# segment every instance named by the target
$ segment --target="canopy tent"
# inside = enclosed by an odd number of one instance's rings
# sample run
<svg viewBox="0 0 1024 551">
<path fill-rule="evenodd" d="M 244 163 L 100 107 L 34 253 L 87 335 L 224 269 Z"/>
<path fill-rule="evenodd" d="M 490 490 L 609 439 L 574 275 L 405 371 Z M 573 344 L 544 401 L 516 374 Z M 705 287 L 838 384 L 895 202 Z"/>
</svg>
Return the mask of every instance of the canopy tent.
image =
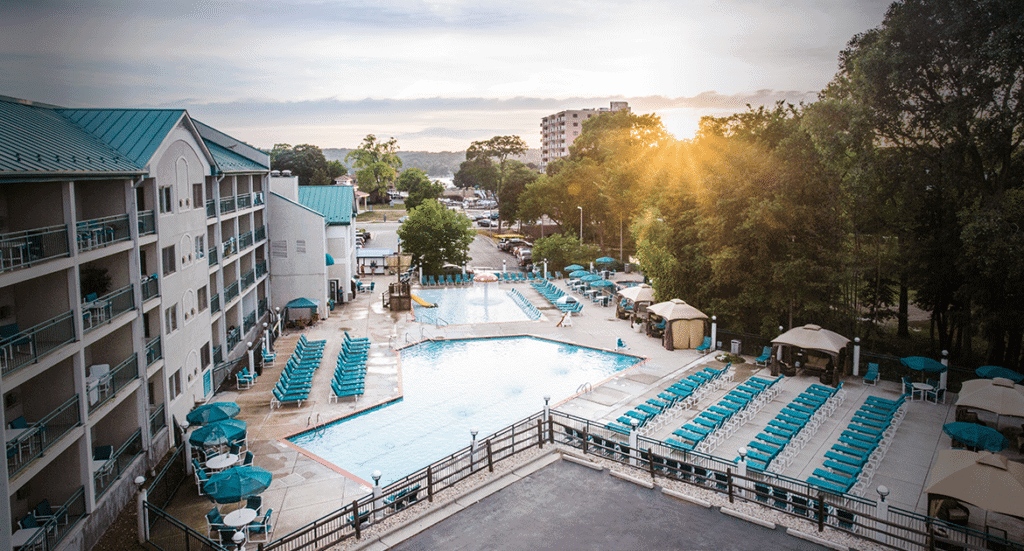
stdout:
<svg viewBox="0 0 1024 551">
<path fill-rule="evenodd" d="M 940 450 L 924 489 L 928 495 L 930 513 L 933 496 L 951 498 L 968 503 L 989 512 L 993 512 L 1020 518 L 1024 518 L 1024 464 L 1008 460 L 1004 456 L 984 451 L 976 453 L 964 450 Z"/>
<path fill-rule="evenodd" d="M 681 299 L 672 299 L 672 300 L 652 305 L 647 307 L 647 312 L 661 317 L 667 321 L 663 337 L 663 344 L 668 351 L 677 348 L 695 348 L 703 343 L 705 332 L 705 321 L 709 317 Z"/>
<path fill-rule="evenodd" d="M 186 415 L 186 420 L 192 425 L 201 425 L 233 418 L 240 413 L 240 408 L 238 404 L 234 402 L 213 402 L 198 406 Z"/>
<path fill-rule="evenodd" d="M 963 382 L 956 406 L 978 409 L 994 413 L 998 416 L 1024 417 L 1024 386 L 1014 384 L 1011 380 L 1002 378 L 994 379 L 976 379 Z"/>
<path fill-rule="evenodd" d="M 286 309 L 286 319 L 294 319 L 291 315 L 291 310 L 309 310 L 309 318 L 312 318 L 314 313 L 318 311 L 320 303 L 318 300 L 303 298 L 296 298 L 286 304 L 285 311 Z"/>
<path fill-rule="evenodd" d="M 975 372 L 977 376 L 982 378 L 993 379 L 998 377 L 1010 379 L 1016 384 L 1020 384 L 1024 383 L 1024 374 L 1002 367 L 988 365 L 990 366 L 982 366 L 976 369 Z"/>
<path fill-rule="evenodd" d="M 634 314 L 639 314 L 641 309 L 652 303 L 654 299 L 654 290 L 649 284 L 640 284 L 620 290 L 617 294 L 622 298 L 626 300 L 628 304 L 632 306 L 632 310 L 627 310 L 625 305 L 621 304 L 621 299 L 616 305 L 616 314 L 619 319 L 628 319 L 631 311 Z"/>
<path fill-rule="evenodd" d="M 786 345 L 822 354 L 828 356 L 830 360 L 824 359 L 810 355 L 805 359 L 807 366 L 824 372 L 821 376 L 821 381 L 825 384 L 834 384 L 838 383 L 838 377 L 833 378 L 830 369 L 830 365 L 838 372 L 842 362 L 846 345 L 850 342 L 848 338 L 814 324 L 808 324 L 803 326 L 791 329 L 772 340 L 773 345 L 780 346 Z M 772 355 L 776 357 L 782 356 Z"/>
</svg>

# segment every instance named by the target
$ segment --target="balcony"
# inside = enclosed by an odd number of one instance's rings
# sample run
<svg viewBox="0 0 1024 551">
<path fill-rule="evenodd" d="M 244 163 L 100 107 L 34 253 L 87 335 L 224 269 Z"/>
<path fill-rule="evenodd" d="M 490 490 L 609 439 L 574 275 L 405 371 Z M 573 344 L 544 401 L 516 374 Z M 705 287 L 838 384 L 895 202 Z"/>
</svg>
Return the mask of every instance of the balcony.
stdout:
<svg viewBox="0 0 1024 551">
<path fill-rule="evenodd" d="M 165 412 L 165 408 L 163 404 L 157 406 L 150 416 L 149 422 L 150 426 L 149 428 L 151 436 L 156 434 L 167 425 L 164 413 Z"/>
<path fill-rule="evenodd" d="M 221 346 L 216 346 L 213 348 L 212 355 L 214 364 L 218 364 L 223 362 L 223 354 Z"/>
<path fill-rule="evenodd" d="M 255 282 L 255 270 L 250 270 L 242 274 L 241 283 L 242 289 L 246 290 L 252 286 Z"/>
<path fill-rule="evenodd" d="M 137 378 L 139 374 L 137 358 L 138 354 L 134 353 L 107 373 L 93 372 L 86 380 L 87 395 L 89 404 L 89 413 L 93 412 L 104 404 L 120 390 Z"/>
<path fill-rule="evenodd" d="M 79 399 L 77 394 L 37 422 L 24 429 L 5 429 L 9 438 L 14 431 L 22 431 L 7 442 L 8 472 L 9 478 L 13 478 L 27 464 L 44 454 L 47 450 L 60 441 L 63 436 L 82 423 L 79 413 Z"/>
<path fill-rule="evenodd" d="M 252 202 L 252 198 L 251 194 L 240 194 L 236 196 L 236 203 L 238 209 L 243 209 L 251 207 Z"/>
<path fill-rule="evenodd" d="M 264 192 L 253 192 L 253 206 L 260 206 L 264 205 Z"/>
<path fill-rule="evenodd" d="M 60 507 L 55 507 L 54 514 L 45 522 L 38 518 L 40 529 L 36 530 L 19 548 L 25 550 L 43 550 L 48 551 L 60 548 L 60 544 L 64 539 L 77 525 L 80 520 L 86 516 L 84 486 L 80 486 L 70 498 Z"/>
<path fill-rule="evenodd" d="M 239 236 L 239 249 L 242 250 L 252 246 L 253 242 L 253 233 L 250 231 L 244 233 Z"/>
<path fill-rule="evenodd" d="M 266 261 L 258 261 L 255 266 L 255 270 L 256 278 L 258 279 L 262 277 L 267 274 L 267 266 Z"/>
<path fill-rule="evenodd" d="M 224 295 L 225 304 L 229 302 L 235 298 L 239 295 L 239 285 L 237 281 L 233 282 L 225 288 Z"/>
<path fill-rule="evenodd" d="M 206 206 L 207 218 L 212 218 L 216 217 L 216 201 L 212 199 L 206 200 Z"/>
<path fill-rule="evenodd" d="M 220 210 L 222 214 L 227 213 L 234 212 L 236 208 L 235 199 L 234 197 L 228 197 L 220 200 Z"/>
<path fill-rule="evenodd" d="M 215 313 L 220 311 L 220 295 L 214 293 L 210 299 L 210 303 L 211 313 Z"/>
<path fill-rule="evenodd" d="M 259 300 L 257 309 L 258 317 L 262 318 L 266 314 L 268 310 L 268 303 L 266 298 Z"/>
<path fill-rule="evenodd" d="M 236 346 L 237 346 L 241 339 L 241 335 L 239 329 L 236 327 L 230 329 L 227 333 L 227 347 L 228 353 Z"/>
<path fill-rule="evenodd" d="M 100 248 L 115 243 L 130 239 L 129 222 L 128 214 L 122 214 L 103 218 L 100 218 L 78 222 L 76 227 L 78 252 L 83 252 Z"/>
<path fill-rule="evenodd" d="M 218 262 L 218 252 L 217 247 L 211 247 L 208 251 L 208 262 L 209 266 L 215 266 Z"/>
<path fill-rule="evenodd" d="M 138 214 L 139 236 L 155 234 L 156 233 L 155 222 L 155 215 L 153 210 L 148 210 L 144 211 L 140 211 Z"/>
<path fill-rule="evenodd" d="M 255 326 L 256 320 L 256 312 L 252 312 L 245 316 L 243 323 L 243 333 L 247 333 Z"/>
<path fill-rule="evenodd" d="M 74 317 L 72 311 L 68 311 L 53 318 L 23 331 L 19 331 L 16 323 L 0 327 L 0 373 L 4 376 L 26 365 L 37 362 L 43 357 L 65 345 L 75 341 L 75 329 L 73 323 Z"/>
<path fill-rule="evenodd" d="M 223 250 L 224 248 L 223 256 L 225 260 L 230 256 L 237 253 L 238 251 L 237 243 L 235 238 L 232 237 L 227 240 L 223 242 Z"/>
<path fill-rule="evenodd" d="M 146 301 L 152 298 L 159 296 L 159 290 L 158 279 L 155 275 L 142 277 L 141 288 L 143 301 Z"/>
<path fill-rule="evenodd" d="M 162 346 L 160 337 L 158 336 L 150 340 L 146 345 L 146 366 L 149 367 L 162 358 Z"/>
<path fill-rule="evenodd" d="M 135 309 L 133 286 L 130 284 L 122 288 L 90 302 L 82 302 L 83 332 L 88 333 L 100 326 L 104 325 L 123 313 Z"/>
<path fill-rule="evenodd" d="M 120 476 L 143 451 L 141 435 L 141 429 L 137 429 L 131 438 L 127 441 L 107 460 L 101 464 L 93 474 L 96 495 L 98 500 L 110 486 L 112 482 L 116 481 Z"/>
<path fill-rule="evenodd" d="M 50 259 L 69 256 L 68 233 L 66 225 L 61 225 L 4 234 L 0 234 L 0 273 L 23 267 L 28 267 Z"/>
<path fill-rule="evenodd" d="M 266 239 L 266 225 L 261 225 L 254 230 L 254 239 L 256 242 L 260 242 Z"/>
</svg>

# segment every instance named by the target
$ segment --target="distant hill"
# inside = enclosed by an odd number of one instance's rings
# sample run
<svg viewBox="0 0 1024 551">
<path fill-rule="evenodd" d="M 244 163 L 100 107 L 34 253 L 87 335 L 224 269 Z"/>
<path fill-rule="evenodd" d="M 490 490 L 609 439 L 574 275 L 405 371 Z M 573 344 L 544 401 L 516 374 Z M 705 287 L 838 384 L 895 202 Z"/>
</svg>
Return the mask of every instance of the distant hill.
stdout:
<svg viewBox="0 0 1024 551">
<path fill-rule="evenodd" d="M 459 170 L 459 166 L 465 159 L 465 151 L 455 152 L 403 151 L 399 150 L 398 155 L 403 164 L 403 168 L 419 168 L 423 170 L 429 175 L 435 177 L 449 177 Z M 337 160 L 348 166 L 344 158 L 353 149 L 333 148 L 327 148 L 322 150 L 328 161 Z M 530 149 L 523 158 L 517 159 L 525 163 L 539 164 L 541 158 L 539 149 Z"/>
</svg>

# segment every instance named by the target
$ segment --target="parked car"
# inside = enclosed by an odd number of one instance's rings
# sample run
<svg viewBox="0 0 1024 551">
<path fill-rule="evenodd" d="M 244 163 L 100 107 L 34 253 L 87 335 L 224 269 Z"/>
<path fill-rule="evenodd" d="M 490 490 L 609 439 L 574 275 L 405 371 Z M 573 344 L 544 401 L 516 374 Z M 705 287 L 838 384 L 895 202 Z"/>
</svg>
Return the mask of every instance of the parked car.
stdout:
<svg viewBox="0 0 1024 551">
<path fill-rule="evenodd" d="M 371 236 L 369 232 L 364 229 L 357 229 L 356 232 L 356 236 L 362 238 L 364 242 L 370 240 Z"/>
<path fill-rule="evenodd" d="M 486 219 L 482 219 L 477 222 L 480 227 L 491 227 L 492 224 L 490 220 L 485 218 Z"/>
</svg>

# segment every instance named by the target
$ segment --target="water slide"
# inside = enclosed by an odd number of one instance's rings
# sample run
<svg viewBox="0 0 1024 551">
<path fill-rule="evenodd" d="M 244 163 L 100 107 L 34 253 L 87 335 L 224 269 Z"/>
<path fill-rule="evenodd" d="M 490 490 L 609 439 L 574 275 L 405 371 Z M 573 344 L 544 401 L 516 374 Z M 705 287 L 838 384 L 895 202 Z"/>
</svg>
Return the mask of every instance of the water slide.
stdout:
<svg viewBox="0 0 1024 551">
<path fill-rule="evenodd" d="M 437 304 L 427 302 L 421 298 L 414 294 L 410 293 L 412 300 L 421 306 L 429 308 L 433 308 L 437 307 Z"/>
</svg>

